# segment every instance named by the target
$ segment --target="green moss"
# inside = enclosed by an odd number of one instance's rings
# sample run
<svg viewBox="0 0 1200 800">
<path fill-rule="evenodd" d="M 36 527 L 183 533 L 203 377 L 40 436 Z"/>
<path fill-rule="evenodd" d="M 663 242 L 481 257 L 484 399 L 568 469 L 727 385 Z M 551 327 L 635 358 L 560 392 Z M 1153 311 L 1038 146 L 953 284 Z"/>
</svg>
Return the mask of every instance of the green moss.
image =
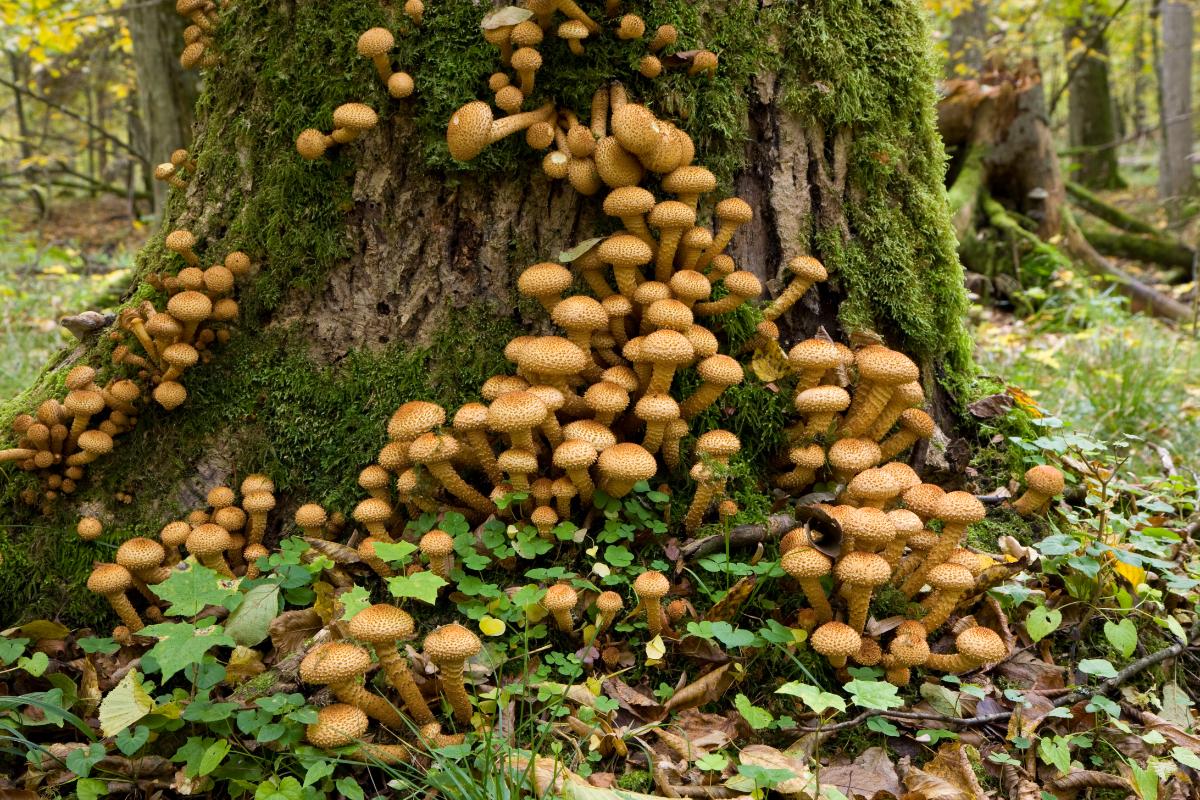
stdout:
<svg viewBox="0 0 1200 800">
<path fill-rule="evenodd" d="M 1024 545 L 1030 544 L 1035 538 L 1029 522 L 1014 512 L 1007 505 L 989 509 L 988 515 L 984 520 L 971 526 L 967 531 L 966 542 L 967 546 L 986 552 L 994 553 L 998 552 L 998 540 L 1004 536 L 1011 536 Z"/>
<path fill-rule="evenodd" d="M 631 770 L 620 775 L 617 780 L 617 784 L 619 788 L 627 791 L 640 792 L 645 793 L 653 788 L 653 778 L 650 772 L 643 770 Z"/>
</svg>

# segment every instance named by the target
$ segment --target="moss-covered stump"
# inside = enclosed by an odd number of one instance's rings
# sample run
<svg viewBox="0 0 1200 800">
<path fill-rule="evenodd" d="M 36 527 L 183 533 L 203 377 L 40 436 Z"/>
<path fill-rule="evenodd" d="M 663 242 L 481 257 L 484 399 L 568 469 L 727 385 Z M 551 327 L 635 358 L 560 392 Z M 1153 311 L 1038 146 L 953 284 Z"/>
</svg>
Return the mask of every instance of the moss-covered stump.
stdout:
<svg viewBox="0 0 1200 800">
<path fill-rule="evenodd" d="M 0 492 L 0 621 L 50 615 L 85 624 L 105 612 L 82 588 L 91 560 L 133 533 L 149 534 L 198 499 L 203 488 L 253 470 L 269 472 L 293 506 L 310 499 L 347 513 L 357 495 L 356 474 L 377 452 L 388 415 L 403 400 L 426 397 L 454 406 L 504 363 L 500 348 L 515 331 L 546 324 L 542 309 L 517 299 L 514 282 L 521 269 L 618 227 L 564 182 L 552 183 L 540 171 L 541 155 L 512 136 L 467 165 L 451 160 L 444 137 L 452 111 L 471 99 L 486 99 L 496 51 L 479 34 L 480 7 L 471 0 L 430 2 L 419 33 L 395 6 L 347 0 L 245 0 L 223 9 L 216 41 L 222 63 L 207 73 L 192 150 L 200 167 L 184 192 L 174 191 L 162 230 L 139 257 L 139 274 L 176 271 L 183 263 L 163 246 L 164 232 L 183 227 L 196 234 L 201 261 L 212 264 L 234 249 L 251 254 L 258 271 L 238 290 L 243 322 L 213 363 L 188 371 L 188 403 L 172 413 L 149 409 L 111 458 L 49 518 L 14 502 L 25 476 L 6 467 Z M 595 88 L 619 78 L 634 98 L 685 129 L 722 185 L 718 197 L 735 192 L 753 205 L 756 219 L 737 236 L 729 252 L 777 293 L 787 259 L 811 251 L 825 262 L 832 278 L 783 319 L 784 345 L 823 326 L 837 337 L 873 330 L 921 362 L 938 416 L 949 427 L 972 370 L 962 317 L 966 302 L 943 183 L 944 158 L 934 119 L 935 70 L 918 4 L 904 0 L 813 0 L 762 5 L 754 0 L 652 0 L 630 4 L 652 29 L 673 22 L 682 34 L 676 49 L 707 48 L 721 56 L 716 76 L 708 80 L 675 69 L 652 81 L 637 74 L 637 61 L 644 50 L 605 36 L 578 59 L 554 36 L 540 48 L 545 62 L 528 109 L 548 100 L 585 113 Z M 731 418 L 721 420 L 748 444 L 747 484 L 779 440 L 783 398 L 752 381 L 731 394 Z M 332 109 L 353 100 L 379 111 L 380 125 L 361 140 L 310 163 L 297 156 L 294 137 L 306 126 L 330 130 Z M 354 43 L 372 25 L 396 31 L 395 63 L 416 79 L 413 98 L 393 101 Z M 0 408 L 0 426 L 60 388 L 64 366 L 78 358 L 101 367 L 112 344 L 102 343 L 66 357 L 26 394 Z M 107 532 L 98 549 L 78 543 L 72 531 L 82 508 L 105 519 Z M 728 323 L 748 335 L 752 312 Z M 131 299 L 153 294 L 142 284 L 131 287 Z M 131 506 L 114 501 L 116 491 L 134 495 Z"/>
</svg>

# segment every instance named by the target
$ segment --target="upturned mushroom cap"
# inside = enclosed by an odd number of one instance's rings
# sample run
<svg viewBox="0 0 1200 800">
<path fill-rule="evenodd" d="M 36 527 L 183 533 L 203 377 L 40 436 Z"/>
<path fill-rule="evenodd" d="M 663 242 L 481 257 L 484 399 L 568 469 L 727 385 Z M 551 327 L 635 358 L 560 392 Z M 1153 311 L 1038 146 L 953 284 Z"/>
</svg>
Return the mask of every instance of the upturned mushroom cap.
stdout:
<svg viewBox="0 0 1200 800">
<path fill-rule="evenodd" d="M 1032 468 L 1025 473 L 1025 478 L 1029 489 L 1038 493 L 1052 497 L 1062 494 L 1065 488 L 1065 480 L 1062 472 L 1051 465 L 1039 465 Z"/>
<path fill-rule="evenodd" d="M 815 630 L 811 638 L 811 645 L 815 651 L 827 657 L 839 658 L 848 658 L 858 653 L 861 646 L 861 636 L 851 627 L 843 623 L 835 621 L 825 623 Z"/>
<path fill-rule="evenodd" d="M 365 525 L 387 522 L 393 511 L 392 507 L 385 501 L 375 498 L 367 498 L 360 502 L 356 507 L 353 513 L 353 519 Z"/>
<path fill-rule="evenodd" d="M 930 569 L 926 577 L 927 582 L 935 589 L 953 591 L 965 591 L 971 589 L 974 585 L 974 578 L 969 569 L 957 563 L 943 562 Z"/>
<path fill-rule="evenodd" d="M 135 573 L 160 566 L 165 558 L 165 550 L 160 543 L 146 537 L 134 537 L 121 544 L 116 553 L 116 560 L 118 564 Z"/>
<path fill-rule="evenodd" d="M 167 309 L 170 314 L 182 323 L 196 323 L 207 319 L 212 309 L 212 301 L 201 292 L 189 290 L 177 293 L 168 300 Z"/>
<path fill-rule="evenodd" d="M 847 486 L 847 490 L 851 496 L 857 499 L 873 502 L 881 502 L 896 496 L 899 492 L 899 487 L 889 473 L 879 468 L 870 468 L 859 473 L 852 478 Z"/>
<path fill-rule="evenodd" d="M 634 483 L 652 478 L 657 471 L 657 463 L 654 456 L 638 444 L 626 442 L 616 444 L 603 450 L 597 460 L 599 471 L 609 480 Z"/>
<path fill-rule="evenodd" d="M 375 127 L 378 121 L 376 112 L 364 104 L 351 102 L 338 106 L 333 113 L 333 123 L 336 128 L 342 128 L 357 131 L 364 131 Z"/>
<path fill-rule="evenodd" d="M 551 612 L 570 611 L 575 607 L 578 601 L 578 595 L 574 588 L 566 583 L 557 583 L 548 589 L 542 601 L 542 605 Z"/>
<path fill-rule="evenodd" d="M 857 586 L 874 587 L 879 586 L 887 582 L 890 577 L 891 570 L 886 560 L 878 554 L 859 551 L 851 551 L 843 556 L 838 562 L 834 570 L 836 578 L 841 582 Z"/>
<path fill-rule="evenodd" d="M 828 574 L 832 569 L 832 561 L 822 553 L 814 548 L 806 546 L 795 547 L 787 552 L 781 560 L 781 566 L 790 575 L 798 579 L 803 578 L 818 578 Z"/>
<path fill-rule="evenodd" d="M 958 634 L 955 641 L 956 647 L 959 653 L 981 664 L 997 661 L 1005 658 L 1008 654 L 1008 649 L 1003 640 L 995 631 L 981 626 L 976 626 L 967 629 Z"/>
<path fill-rule="evenodd" d="M 719 459 L 728 459 L 740 451 L 741 445 L 740 439 L 732 432 L 720 429 L 716 429 L 703 434 L 697 439 L 696 446 L 697 452 Z"/>
<path fill-rule="evenodd" d="M 716 187 L 716 177 L 707 169 L 700 166 L 681 166 L 666 175 L 662 178 L 661 185 L 664 191 L 677 195 L 688 195 L 712 192 Z"/>
<path fill-rule="evenodd" d="M 390 440 L 411 440 L 445 423 L 445 411 L 440 405 L 425 401 L 410 401 L 401 405 L 393 414 L 388 422 L 387 433 Z"/>
<path fill-rule="evenodd" d="M 920 484 L 921 480 L 912 467 L 903 462 L 894 461 L 884 464 L 879 468 L 890 476 L 897 485 L 897 493 L 901 494 Z"/>
<path fill-rule="evenodd" d="M 348 624 L 348 631 L 353 638 L 373 644 L 389 643 L 409 638 L 415 630 L 413 618 L 405 611 L 389 604 L 376 604 L 362 610 L 352 618 Z"/>
<path fill-rule="evenodd" d="M 549 262 L 543 262 L 529 266 L 518 276 L 517 286 L 520 293 L 529 297 L 538 298 L 546 296 L 557 296 L 568 290 L 571 286 L 573 278 L 570 270 L 560 264 Z"/>
<path fill-rule="evenodd" d="M 788 354 L 789 362 L 798 370 L 827 370 L 835 367 L 842 363 L 842 355 L 836 344 L 827 340 L 816 338 L 812 338 L 800 342 L 791 348 Z"/>
<path fill-rule="evenodd" d="M 120 593 L 131 587 L 133 583 L 133 578 L 130 572 L 124 567 L 117 564 L 101 563 L 96 565 L 87 582 L 88 589 L 94 593 L 104 595 Z"/>
<path fill-rule="evenodd" d="M 914 362 L 902 353 L 879 346 L 867 346 L 855 352 L 855 363 L 861 379 L 868 382 L 890 386 L 895 386 L 919 380 L 919 370 Z"/>
<path fill-rule="evenodd" d="M 849 472 L 856 473 L 874 466 L 880 458 L 881 454 L 879 446 L 872 440 L 859 438 L 843 438 L 834 443 L 830 448 L 828 454 L 828 462 L 834 469 Z"/>
<path fill-rule="evenodd" d="M 639 598 L 660 599 L 670 592 L 670 580 L 659 571 L 650 570 L 640 574 L 635 580 L 633 589 Z"/>
<path fill-rule="evenodd" d="M 361 34 L 357 42 L 357 50 L 360 56 L 371 58 L 387 54 L 395 45 L 394 36 L 385 28 L 376 27 L 369 29 Z"/>
<path fill-rule="evenodd" d="M 309 651 L 302 660 L 299 670 L 300 679 L 305 683 L 324 685 L 340 683 L 351 680 L 365 673 L 370 669 L 372 662 L 370 654 L 363 648 L 347 642 L 330 642 L 318 646 Z"/>
<path fill-rule="evenodd" d="M 938 502 L 934 516 L 948 523 L 969 525 L 983 520 L 986 515 L 986 510 L 980 501 L 973 495 L 967 492 L 956 491 L 945 494 Z"/>
<path fill-rule="evenodd" d="M 314 746 L 321 749 L 334 749 L 348 746 L 361 740 L 366 733 L 369 725 L 369 718 L 362 710 L 352 705 L 341 703 L 335 703 L 319 709 L 317 721 L 306 726 L 306 740 Z"/>
<path fill-rule="evenodd" d="M 83 517 L 78 521 L 76 530 L 81 539 L 88 541 L 93 541 L 101 536 L 103 532 L 103 528 L 101 522 L 97 519 L 93 517 Z"/>
<path fill-rule="evenodd" d="M 939 485 L 922 483 L 909 489 L 903 493 L 902 498 L 904 505 L 918 515 L 927 519 L 936 516 L 938 505 L 946 493 Z"/>
<path fill-rule="evenodd" d="M 482 649 L 482 643 L 474 633 L 456 622 L 436 629 L 427 636 L 424 642 L 424 650 L 431 660 L 439 664 L 465 661 L 477 655 Z"/>
<path fill-rule="evenodd" d="M 233 541 L 231 535 L 225 528 L 213 523 L 204 523 L 193 528 L 186 541 L 186 546 L 189 551 L 198 557 L 221 554 L 232 546 Z"/>
<path fill-rule="evenodd" d="M 840 413 L 849 407 L 851 400 L 850 396 L 845 390 L 838 386 L 826 385 L 808 389 L 798 393 L 794 401 L 794 406 L 797 412 L 803 415 Z"/>
</svg>

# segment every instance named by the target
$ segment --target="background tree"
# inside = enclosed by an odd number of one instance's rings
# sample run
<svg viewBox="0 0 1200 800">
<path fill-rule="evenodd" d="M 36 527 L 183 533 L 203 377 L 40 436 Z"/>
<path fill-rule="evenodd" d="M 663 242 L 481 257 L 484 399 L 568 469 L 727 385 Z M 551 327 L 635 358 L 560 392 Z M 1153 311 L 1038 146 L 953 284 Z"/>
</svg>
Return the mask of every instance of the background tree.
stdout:
<svg viewBox="0 0 1200 800">
<path fill-rule="evenodd" d="M 1069 143 L 1075 151 L 1073 177 L 1088 188 L 1118 188 L 1123 185 L 1118 169 L 1116 143 L 1118 136 L 1113 98 L 1110 86 L 1107 38 L 1106 32 L 1110 16 L 1097 4 L 1084 2 L 1075 16 L 1068 20 L 1064 33 L 1070 67 L 1068 71 Z"/>
<path fill-rule="evenodd" d="M 1159 65 L 1162 144 L 1160 154 L 1158 190 L 1172 220 L 1177 223 L 1181 220 L 1183 207 L 1194 188 L 1192 93 L 1193 40 L 1193 13 L 1190 3 L 1164 1 L 1157 8 L 1162 30 Z"/>
</svg>

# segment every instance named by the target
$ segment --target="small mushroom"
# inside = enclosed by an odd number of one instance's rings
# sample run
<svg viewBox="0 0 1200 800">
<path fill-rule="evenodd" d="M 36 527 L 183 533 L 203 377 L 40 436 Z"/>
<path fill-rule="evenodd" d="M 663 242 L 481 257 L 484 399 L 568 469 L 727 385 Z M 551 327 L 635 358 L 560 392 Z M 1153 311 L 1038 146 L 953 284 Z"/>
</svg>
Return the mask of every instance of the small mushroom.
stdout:
<svg viewBox="0 0 1200 800">
<path fill-rule="evenodd" d="M 657 28 L 648 46 L 649 52 L 656 53 L 667 47 L 675 44 L 678 38 L 678 32 L 675 26 L 670 24 L 665 24 Z"/>
<path fill-rule="evenodd" d="M 666 576 L 660 572 L 651 570 L 642 573 L 635 579 L 633 588 L 646 615 L 648 631 L 651 637 L 658 636 L 665 629 L 667 624 L 661 601 L 670 591 L 670 583 Z"/>
<path fill-rule="evenodd" d="M 809 604 L 816 612 L 818 622 L 824 623 L 833 619 L 832 609 L 820 580 L 831 572 L 832 564 L 829 558 L 814 548 L 805 546 L 795 547 L 784 554 L 781 560 L 781 567 L 798 582 Z"/>
<path fill-rule="evenodd" d="M 818 627 L 811 637 L 811 644 L 814 650 L 827 658 L 831 666 L 837 669 L 845 667 L 847 659 L 858 653 L 861 647 L 861 636 L 853 627 L 837 621 L 829 621 Z"/>
<path fill-rule="evenodd" d="M 979 626 L 968 628 L 957 635 L 955 640 L 956 654 L 930 654 L 924 664 L 927 668 L 954 674 L 966 672 L 985 664 L 1001 660 L 1008 655 L 1008 649 L 1001 637 L 992 630 Z"/>
<path fill-rule="evenodd" d="M 565 441 L 554 450 L 553 461 L 554 465 L 565 472 L 577 489 L 581 503 L 588 506 L 591 502 L 594 485 L 589 473 L 590 467 L 597 461 L 598 455 L 597 448 L 591 443 L 582 439 L 570 439 L 564 430 Z"/>
<path fill-rule="evenodd" d="M 1023 517 L 1044 512 L 1053 498 L 1063 493 L 1065 486 L 1065 480 L 1062 472 L 1051 465 L 1038 465 L 1025 472 L 1026 490 L 1013 504 L 1013 509 Z"/>
<path fill-rule="evenodd" d="M 357 682 L 370 668 L 372 663 L 369 652 L 359 646 L 346 642 L 328 642 L 312 648 L 301 661 L 299 672 L 300 680 L 308 684 L 328 685 L 336 698 L 343 703 L 356 707 L 365 714 L 398 731 L 403 730 L 407 723 L 386 699 L 371 692 Z"/>
<path fill-rule="evenodd" d="M 168 234 L 164 241 L 165 246 L 182 257 L 188 266 L 197 267 L 201 264 L 193 249 L 196 244 L 196 238 L 191 232 L 184 230 L 175 230 Z"/>
<path fill-rule="evenodd" d="M 602 488 L 610 497 L 619 498 L 628 494 L 636 483 L 652 478 L 657 470 L 657 463 L 653 455 L 641 446 L 630 442 L 616 444 L 605 449 L 598 455 L 597 464 L 603 481 Z"/>
<path fill-rule="evenodd" d="M 444 531 L 434 529 L 424 534 L 419 541 L 419 549 L 428 561 L 432 572 L 439 577 L 448 582 L 451 580 L 451 574 L 455 566 L 454 551 L 454 539 Z"/>
<path fill-rule="evenodd" d="M 849 407 L 852 398 L 845 390 L 837 386 L 816 386 L 797 393 L 794 402 L 795 409 L 806 421 L 805 426 L 797 432 L 795 439 L 811 439 L 828 435 L 831 431 L 834 418 Z"/>
<path fill-rule="evenodd" d="M 359 503 L 352 514 L 353 518 L 367 529 L 370 535 L 382 541 L 391 542 L 391 537 L 387 531 L 387 524 L 391 517 L 393 512 L 391 505 L 386 501 L 375 498 L 367 498 Z"/>
<path fill-rule="evenodd" d="M 557 30 L 558 37 L 566 41 L 572 53 L 576 55 L 583 55 L 585 51 L 581 41 L 588 37 L 589 33 L 586 25 L 577 20 L 569 20 L 560 24 Z"/>
<path fill-rule="evenodd" d="M 482 648 L 482 644 L 476 635 L 461 625 L 454 623 L 436 629 L 427 636 L 424 643 L 424 650 L 427 657 L 437 665 L 441 673 L 442 689 L 451 705 L 456 723 L 469 726 L 472 713 L 471 701 L 466 691 L 463 676 L 466 661 L 478 654 Z"/>
<path fill-rule="evenodd" d="M 357 42 L 357 50 L 360 56 L 371 59 L 381 80 L 386 84 L 389 80 L 393 72 L 389 53 L 395 44 L 394 36 L 386 28 L 376 27 L 368 30 L 361 34 Z"/>
<path fill-rule="evenodd" d="M 715 257 L 723 252 L 739 228 L 747 224 L 753 219 L 753 208 L 741 198 L 731 197 L 716 203 L 715 213 L 718 223 L 718 228 L 711 245 L 699 257 L 693 269 L 698 270 L 705 270 Z"/>
<path fill-rule="evenodd" d="M 834 571 L 836 578 L 846 587 L 849 603 L 847 625 L 860 634 L 865 627 L 872 591 L 887 582 L 891 574 L 890 568 L 881 555 L 856 550 L 846 553 L 838 562 Z"/>
<path fill-rule="evenodd" d="M 641 17 L 635 14 L 625 14 L 619 21 L 616 34 L 619 39 L 626 40 L 641 38 L 645 32 L 645 23 Z"/>
<path fill-rule="evenodd" d="M 411 616 L 403 610 L 387 604 L 377 604 L 362 610 L 351 619 L 348 625 L 349 634 L 356 639 L 371 644 L 379 661 L 392 685 L 399 693 L 413 721 L 420 725 L 425 725 L 434 721 L 435 717 L 425 701 L 410 672 L 406 657 L 399 652 L 400 642 L 411 637 L 416 629 Z"/>
<path fill-rule="evenodd" d="M 655 260 L 655 279 L 663 283 L 668 282 L 674 269 L 675 252 L 684 232 L 695 224 L 696 216 L 695 209 L 678 200 L 667 200 L 656 204 L 650 212 L 648 218 L 648 224 L 659 230 L 660 239 Z"/>
<path fill-rule="evenodd" d="M 101 522 L 94 517 L 82 517 L 77 524 L 76 531 L 80 538 L 85 541 L 94 541 L 102 536 L 103 530 Z"/>
<path fill-rule="evenodd" d="M 975 586 L 975 578 L 967 567 L 947 561 L 936 566 L 929 570 L 926 580 L 935 590 L 920 603 L 928 611 L 921 621 L 927 632 L 931 633 L 946 621 L 964 594 Z"/>
<path fill-rule="evenodd" d="M 726 296 L 718 300 L 696 304 L 693 309 L 698 316 L 707 316 L 730 313 L 748 300 L 758 297 L 762 291 L 762 285 L 758 278 L 748 271 L 737 270 L 724 277 L 723 282 L 728 292 Z"/>
<path fill-rule="evenodd" d="M 574 588 L 568 584 L 560 582 L 550 587 L 540 603 L 551 613 L 559 630 L 564 633 L 570 633 L 574 627 L 572 612 L 578 601 L 578 596 Z"/>
<path fill-rule="evenodd" d="M 601 593 L 596 599 L 595 604 L 598 612 L 595 624 L 595 631 L 592 637 L 592 641 L 598 638 L 613 622 L 624 606 L 621 596 L 616 592 L 609 590 Z"/>
<path fill-rule="evenodd" d="M 494 513 L 496 507 L 492 502 L 466 483 L 458 473 L 451 462 L 458 454 L 460 446 L 454 436 L 437 434 L 430 432 L 417 437 L 410 446 L 409 455 L 413 462 L 423 466 L 452 494 L 483 515 Z"/>
<path fill-rule="evenodd" d="M 233 540 L 229 532 L 222 526 L 207 522 L 195 526 L 186 539 L 186 548 L 205 566 L 228 578 L 233 578 L 234 574 L 225 558 L 225 552 L 233 546 Z"/>
<path fill-rule="evenodd" d="M 911 681 L 911 668 L 925 664 L 930 654 L 925 630 L 921 623 L 913 620 L 905 620 L 899 624 L 887 652 L 881 659 L 887 681 L 898 686 L 905 686 Z"/>
<path fill-rule="evenodd" d="M 515 132 L 524 130 L 535 123 L 551 119 L 556 111 L 552 102 L 534 111 L 513 114 L 496 121 L 489 106 L 481 101 L 472 101 L 459 108 L 452 116 L 447 129 L 447 142 L 452 156 L 459 161 L 468 161 L 479 155 L 486 147 Z M 523 89 L 523 95 L 531 94 Z"/>
<path fill-rule="evenodd" d="M 100 563 L 96 565 L 87 582 L 89 590 L 106 598 L 122 622 L 130 631 L 135 633 L 145 627 L 143 622 L 133 607 L 125 593 L 133 584 L 133 577 L 127 569 L 117 564 Z"/>
</svg>

